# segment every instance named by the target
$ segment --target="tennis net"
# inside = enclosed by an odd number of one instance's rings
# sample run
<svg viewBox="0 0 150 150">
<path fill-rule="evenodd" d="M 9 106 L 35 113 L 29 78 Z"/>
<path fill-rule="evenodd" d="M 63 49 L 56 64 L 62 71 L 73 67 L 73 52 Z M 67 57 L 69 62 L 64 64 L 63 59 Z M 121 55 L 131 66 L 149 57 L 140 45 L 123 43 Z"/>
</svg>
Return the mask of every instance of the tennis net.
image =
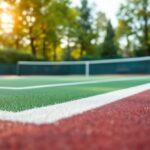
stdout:
<svg viewBox="0 0 150 150">
<path fill-rule="evenodd" d="M 84 75 L 88 76 L 90 75 L 109 74 L 149 74 L 150 72 L 150 57 L 142 57 L 138 58 L 133 58 L 113 59 L 102 60 L 90 61 L 79 61 L 59 62 L 32 62 L 24 61 L 18 62 L 17 67 L 17 74 L 20 75 Z"/>
</svg>

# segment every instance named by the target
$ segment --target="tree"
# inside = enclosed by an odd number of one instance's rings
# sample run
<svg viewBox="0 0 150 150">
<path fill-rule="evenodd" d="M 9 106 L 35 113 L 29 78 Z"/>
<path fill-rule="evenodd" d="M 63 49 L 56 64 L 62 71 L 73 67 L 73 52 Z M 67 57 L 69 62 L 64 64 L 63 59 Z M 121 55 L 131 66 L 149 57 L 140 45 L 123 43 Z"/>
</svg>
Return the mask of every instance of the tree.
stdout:
<svg viewBox="0 0 150 150">
<path fill-rule="evenodd" d="M 108 21 L 106 32 L 106 35 L 104 41 L 102 45 L 102 49 L 101 56 L 103 58 L 113 58 L 117 57 L 117 51 L 118 51 L 117 47 L 115 43 L 115 32 L 110 21 Z"/>
<path fill-rule="evenodd" d="M 60 26 L 64 26 L 65 20 L 64 15 L 66 16 L 67 9 L 69 9 L 68 5 L 70 1 L 66 0 L 43 0 L 39 1 L 29 0 L 28 1 L 22 0 L 23 1 L 19 1 L 15 7 L 15 8 L 19 10 L 17 14 L 16 13 L 16 18 L 15 20 L 16 24 L 14 29 L 17 29 L 21 24 L 21 28 L 23 32 L 22 36 L 22 40 L 27 42 L 26 46 L 29 46 L 33 55 L 36 56 L 41 55 L 45 58 L 48 58 L 50 55 L 50 50 L 52 55 L 51 61 L 52 60 L 56 60 L 57 58 L 56 50 L 60 45 L 60 41 L 61 33 L 59 28 Z M 21 35 L 19 33 L 18 37 Z M 19 24 L 18 20 L 20 20 Z"/>
<path fill-rule="evenodd" d="M 0 40 L 1 46 L 5 47 L 9 47 L 18 49 L 22 49 L 28 53 L 32 53 L 36 57 L 43 57 L 47 59 L 55 61 L 56 60 L 61 60 L 59 56 L 62 56 L 62 59 L 69 60 L 73 59 L 72 53 L 76 51 L 79 55 L 80 52 L 80 57 L 88 57 L 90 56 L 95 57 L 98 48 L 97 45 L 99 41 L 99 37 L 103 37 L 101 36 L 104 35 L 99 33 L 103 31 L 103 27 L 105 23 L 105 14 L 99 14 L 99 18 L 102 20 L 98 22 L 97 19 L 92 13 L 87 0 L 81 0 L 81 7 L 77 7 L 72 8 L 70 5 L 71 0 L 27 0 L 29 1 L 23 0 L 4 0 L 11 5 L 11 9 L 9 15 L 13 16 L 13 31 L 8 34 L 0 34 Z M 64 45 L 61 43 L 65 43 Z"/>
<path fill-rule="evenodd" d="M 66 47 L 64 49 L 65 53 L 64 54 L 64 59 L 68 61 L 73 59 L 71 55 L 72 52 L 75 47 L 76 47 L 77 43 L 78 27 L 78 22 L 76 18 L 79 16 L 79 13 L 77 9 L 75 8 L 71 8 L 67 10 L 68 12 L 66 14 L 65 20 L 64 27 L 62 31 L 62 39 L 66 40 L 66 45 L 65 45 Z"/>
<path fill-rule="evenodd" d="M 99 11 L 96 16 L 96 20 L 95 31 L 97 34 L 98 35 L 95 42 L 95 46 L 97 53 L 96 52 L 96 57 L 97 57 L 99 58 L 101 54 L 102 48 L 102 47 L 104 40 L 106 32 L 107 24 L 108 24 L 108 20 L 105 14 L 105 13 Z"/>
<path fill-rule="evenodd" d="M 125 37 L 126 35 L 128 48 L 131 44 L 133 45 L 139 49 L 143 50 L 143 53 L 146 55 L 150 55 L 150 16 L 150 10 L 149 8 L 150 4 L 150 0 L 126 0 L 126 3 L 122 5 L 118 14 L 119 22 L 124 24 L 124 27 L 120 33 L 120 37 Z M 129 40 L 130 39 L 132 40 Z"/>
<path fill-rule="evenodd" d="M 12 32 L 16 33 L 17 37 L 16 35 L 17 39 L 21 36 L 21 39 L 22 45 L 27 46 L 29 45 L 32 53 L 35 56 L 37 56 L 37 44 L 36 40 L 37 40 L 39 34 L 39 30 L 36 28 L 37 20 L 39 9 L 40 3 L 39 1 L 33 2 L 33 0 L 27 0 L 29 1 L 22 0 L 18 2 L 17 2 L 15 6 L 15 7 L 17 11 L 13 12 L 15 13 L 15 22 L 14 31 Z M 20 28 L 18 31 L 18 27 L 20 26 Z M 20 31 L 22 32 L 17 32 Z"/>
<path fill-rule="evenodd" d="M 86 0 L 81 0 L 81 6 L 82 7 L 78 8 L 80 15 L 78 19 L 79 24 L 78 27 L 78 32 L 77 30 L 78 36 L 78 41 L 81 47 L 81 51 L 80 55 L 83 56 L 85 52 L 87 54 L 92 54 L 92 40 L 96 38 L 97 34 L 96 35 L 93 29 L 92 25 L 94 21 L 91 14 L 91 10 L 88 5 L 88 1 Z"/>
<path fill-rule="evenodd" d="M 99 11 L 96 16 L 96 31 L 99 36 L 97 36 L 97 42 L 98 44 L 100 39 L 100 43 L 102 41 L 104 36 L 102 35 L 104 35 L 106 31 L 105 31 L 107 27 L 108 20 L 105 14 L 105 13 Z"/>
</svg>

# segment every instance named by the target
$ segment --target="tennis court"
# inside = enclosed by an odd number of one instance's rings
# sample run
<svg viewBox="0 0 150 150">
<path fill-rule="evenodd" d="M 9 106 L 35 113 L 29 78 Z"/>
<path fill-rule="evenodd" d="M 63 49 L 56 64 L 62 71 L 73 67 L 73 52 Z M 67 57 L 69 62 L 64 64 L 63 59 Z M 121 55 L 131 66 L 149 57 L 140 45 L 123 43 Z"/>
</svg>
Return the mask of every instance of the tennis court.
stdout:
<svg viewBox="0 0 150 150">
<path fill-rule="evenodd" d="M 115 91 L 128 88 L 134 87 L 145 84 L 150 83 L 150 76 L 120 76 L 115 75 L 113 76 L 92 76 L 88 77 L 82 76 L 40 76 L 36 76 L 25 77 L 27 76 L 19 77 L 14 76 L 12 77 L 6 77 L 4 76 L 0 78 L 0 110 L 6 111 L 17 112 L 25 110 L 33 109 L 34 108 L 58 104 L 70 101 L 74 101 L 80 99 L 98 95 Z"/>
<path fill-rule="evenodd" d="M 0 79 L 0 149 L 6 149 L 6 146 L 14 147 L 18 146 L 18 149 L 22 149 L 22 147 L 29 149 L 43 147 L 55 149 L 60 149 L 65 145 L 71 147 L 68 149 L 83 149 L 82 144 L 85 149 L 94 149 L 93 142 L 97 147 L 108 146 L 116 147 L 116 149 L 121 149 L 124 143 L 132 142 L 126 147 L 136 147 L 141 143 L 144 147 L 149 146 L 149 125 L 148 126 L 150 110 L 149 108 L 150 82 L 150 75 L 95 75 L 97 76 L 88 75 L 48 76 L 26 76 L 1 76 Z M 137 141 L 131 141 L 136 138 L 137 132 L 139 133 L 139 137 Z M 108 144 L 105 142 L 112 142 L 112 144 Z M 79 147 L 75 148 L 77 144 Z"/>
<path fill-rule="evenodd" d="M 0 149 L 7 149 L 6 146 L 14 147 L 18 146 L 18 150 L 24 147 L 28 149 L 38 149 L 39 147 L 43 147 L 55 149 L 60 149 L 67 146 L 72 149 L 94 149 L 93 142 L 96 146 L 96 148 L 101 149 L 101 147 L 106 146 L 116 147 L 116 149 L 120 149 L 124 147 L 134 148 L 138 146 L 140 147 L 149 148 L 149 123 L 150 105 L 149 101 L 150 91 L 150 75 L 95 75 L 97 76 L 88 75 L 48 76 L 13 76 L 1 76 L 0 79 Z M 127 143 L 125 146 L 121 146 L 125 143 Z M 112 145 L 108 143 L 112 141 Z M 137 133 L 139 138 L 136 138 Z M 77 148 L 76 145 L 80 146 Z"/>
</svg>

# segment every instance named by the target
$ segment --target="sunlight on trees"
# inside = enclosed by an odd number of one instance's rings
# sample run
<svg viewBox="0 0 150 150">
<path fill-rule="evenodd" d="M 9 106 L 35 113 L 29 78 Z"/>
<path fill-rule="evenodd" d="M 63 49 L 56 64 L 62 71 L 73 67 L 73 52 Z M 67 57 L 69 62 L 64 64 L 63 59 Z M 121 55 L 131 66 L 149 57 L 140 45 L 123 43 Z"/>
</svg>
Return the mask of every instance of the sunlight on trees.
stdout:
<svg viewBox="0 0 150 150">
<path fill-rule="evenodd" d="M 112 23 L 108 24 L 108 19 L 104 13 L 100 10 L 93 15 L 94 7 L 88 5 L 88 0 L 81 0 L 81 5 L 77 7 L 72 7 L 70 0 L 8 0 L 2 0 L 0 3 L 0 47 L 8 47 L 23 51 L 31 54 L 35 57 L 39 58 L 43 58 L 47 60 L 57 61 L 66 60 L 68 61 L 73 60 L 79 60 L 107 58 L 129 56 L 127 57 L 133 56 L 150 55 L 150 19 L 149 15 L 150 10 L 149 6 L 150 0 L 126 0 L 126 3 L 122 4 L 122 5 L 118 14 L 118 28 L 113 28 L 111 24 Z"/>
<path fill-rule="evenodd" d="M 12 23 L 14 23 L 13 19 L 11 15 L 6 13 L 2 13 L 1 16 L 1 25 L 2 31 L 5 31 L 3 32 L 9 33 L 13 31 L 13 28 L 14 24 Z"/>
<path fill-rule="evenodd" d="M 9 4 L 3 1 L 3 2 L 0 3 L 0 8 L 1 12 L 0 17 L 1 15 L 0 20 L 1 25 L 0 23 L 1 29 L 2 31 L 1 32 L 7 33 L 11 33 L 13 30 L 14 24 L 14 20 L 12 14 L 9 12 L 10 6 Z"/>
</svg>

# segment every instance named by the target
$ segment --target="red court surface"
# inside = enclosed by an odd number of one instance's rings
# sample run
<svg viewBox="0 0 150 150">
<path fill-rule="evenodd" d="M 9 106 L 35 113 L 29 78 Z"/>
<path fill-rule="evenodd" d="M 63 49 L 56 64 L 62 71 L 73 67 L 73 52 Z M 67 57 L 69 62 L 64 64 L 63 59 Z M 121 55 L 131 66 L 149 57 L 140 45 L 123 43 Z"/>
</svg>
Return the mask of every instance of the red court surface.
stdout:
<svg viewBox="0 0 150 150">
<path fill-rule="evenodd" d="M 51 125 L 40 125 L 42 126 L 20 124 L 18 123 L 4 122 L 0 121 L 0 150 L 5 149 L 14 149 L 18 150 L 22 149 L 29 150 L 41 149 L 56 150 L 107 150 L 150 150 L 150 91 L 147 91 L 125 99 L 121 101 L 116 102 L 94 110 L 63 120 Z"/>
</svg>

